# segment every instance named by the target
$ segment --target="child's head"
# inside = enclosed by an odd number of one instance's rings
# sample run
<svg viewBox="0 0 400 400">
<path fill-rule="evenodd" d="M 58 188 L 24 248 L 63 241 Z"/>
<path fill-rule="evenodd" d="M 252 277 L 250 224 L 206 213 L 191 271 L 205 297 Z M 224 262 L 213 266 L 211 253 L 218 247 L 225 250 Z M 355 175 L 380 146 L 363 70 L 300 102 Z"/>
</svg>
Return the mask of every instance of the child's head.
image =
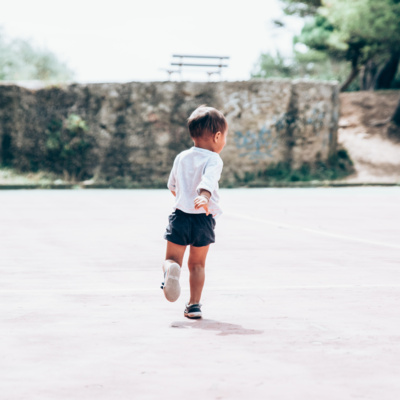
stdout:
<svg viewBox="0 0 400 400">
<path fill-rule="evenodd" d="M 200 147 L 208 147 L 203 145 L 208 143 L 212 146 L 211 150 L 219 153 L 224 147 L 226 140 L 226 136 L 228 128 L 228 124 L 223 114 L 215 108 L 202 105 L 193 111 L 188 120 L 188 126 L 190 134 L 196 146 L 200 144 Z"/>
</svg>

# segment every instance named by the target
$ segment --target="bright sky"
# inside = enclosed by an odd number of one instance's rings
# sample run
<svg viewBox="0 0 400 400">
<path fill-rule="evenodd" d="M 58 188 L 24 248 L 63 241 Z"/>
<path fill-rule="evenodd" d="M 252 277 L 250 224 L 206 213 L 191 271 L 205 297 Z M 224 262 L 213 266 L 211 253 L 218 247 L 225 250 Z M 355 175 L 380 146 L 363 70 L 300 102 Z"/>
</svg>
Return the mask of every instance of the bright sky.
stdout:
<svg viewBox="0 0 400 400">
<path fill-rule="evenodd" d="M 278 49 L 284 54 L 290 53 L 293 34 L 301 30 L 301 21 L 290 18 L 290 29 L 273 28 L 272 19 L 283 17 L 279 0 L 248 0 L 235 2 L 231 0 L 204 0 L 200 1 L 186 0 L 56 0 L 4 0 L 0 11 L 0 26 L 7 37 L 29 39 L 34 45 L 51 50 L 75 72 L 75 80 L 79 82 L 115 82 L 168 80 L 168 75 L 164 69 L 171 68 L 172 54 L 221 55 L 230 56 L 229 67 L 224 71 L 223 78 L 227 80 L 245 80 L 250 77 L 250 73 L 261 52 Z M 208 80 L 205 70 L 192 73 L 188 71 L 182 75 L 184 80 Z"/>
</svg>

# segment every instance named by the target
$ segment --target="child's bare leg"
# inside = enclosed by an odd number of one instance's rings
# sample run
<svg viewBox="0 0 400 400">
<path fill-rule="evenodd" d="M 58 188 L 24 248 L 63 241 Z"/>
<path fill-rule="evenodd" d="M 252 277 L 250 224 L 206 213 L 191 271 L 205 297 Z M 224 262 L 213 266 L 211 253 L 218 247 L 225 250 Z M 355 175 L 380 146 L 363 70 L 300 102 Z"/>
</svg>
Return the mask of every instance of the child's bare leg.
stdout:
<svg viewBox="0 0 400 400">
<path fill-rule="evenodd" d="M 190 285 L 190 297 L 189 304 L 198 304 L 200 301 L 203 288 L 205 280 L 205 263 L 207 254 L 209 249 L 209 245 L 207 246 L 199 247 L 191 246 L 188 264 L 190 275 L 189 279 Z"/>
<path fill-rule="evenodd" d="M 166 265 L 176 262 L 175 263 L 179 264 L 180 268 L 182 265 L 184 255 L 186 248 L 186 246 L 179 245 L 171 242 L 167 240 L 167 247 L 165 261 L 163 265 L 163 270 L 165 273 Z"/>
</svg>

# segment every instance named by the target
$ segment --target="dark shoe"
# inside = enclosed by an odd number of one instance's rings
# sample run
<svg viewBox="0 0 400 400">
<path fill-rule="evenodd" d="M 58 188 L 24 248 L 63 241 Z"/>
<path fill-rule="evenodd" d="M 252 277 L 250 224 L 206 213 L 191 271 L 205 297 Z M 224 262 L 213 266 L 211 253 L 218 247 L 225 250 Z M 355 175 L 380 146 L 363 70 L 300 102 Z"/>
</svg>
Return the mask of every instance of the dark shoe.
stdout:
<svg viewBox="0 0 400 400">
<path fill-rule="evenodd" d="M 184 312 L 184 316 L 191 319 L 195 319 L 202 318 L 201 306 L 203 305 L 199 304 L 193 304 L 191 305 L 187 304 Z"/>
</svg>

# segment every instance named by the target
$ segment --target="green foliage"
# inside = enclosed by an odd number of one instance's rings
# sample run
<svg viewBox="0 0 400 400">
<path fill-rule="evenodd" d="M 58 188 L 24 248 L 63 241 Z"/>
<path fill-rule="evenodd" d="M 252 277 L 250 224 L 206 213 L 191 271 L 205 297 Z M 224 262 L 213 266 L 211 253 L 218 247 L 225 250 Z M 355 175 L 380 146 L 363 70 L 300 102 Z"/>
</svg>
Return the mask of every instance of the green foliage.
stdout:
<svg viewBox="0 0 400 400">
<path fill-rule="evenodd" d="M 72 71 L 63 63 L 50 51 L 36 48 L 26 40 L 18 39 L 8 40 L 0 29 L 0 80 L 16 81 L 19 80 L 37 80 L 49 82 L 64 82 L 72 79 L 73 75 Z"/>
<path fill-rule="evenodd" d="M 304 0 L 300 1 L 292 0 L 281 0 L 284 6 L 284 10 L 285 14 L 290 15 L 298 15 L 302 17 L 315 14 L 320 6 L 322 5 L 321 0 Z"/>
<path fill-rule="evenodd" d="M 236 176 L 237 184 L 244 185 L 252 187 L 263 186 L 281 182 L 281 183 L 290 182 L 304 182 L 317 181 L 334 180 L 343 178 L 354 172 L 353 164 L 346 150 L 340 148 L 335 155 L 325 162 L 319 161 L 312 163 L 303 163 L 298 169 L 293 169 L 289 162 L 281 162 L 272 164 L 264 170 L 260 171 L 256 174 L 252 173 L 247 173 L 242 177 Z"/>
<path fill-rule="evenodd" d="M 378 79 L 380 71 L 392 56 L 397 57 L 397 61 L 394 65 L 397 69 L 400 51 L 400 2 L 396 0 L 354 0 L 350 3 L 346 0 L 322 0 L 322 5 L 312 19 L 306 23 L 300 35 L 295 38 L 295 43 L 302 43 L 310 49 L 325 52 L 332 59 L 347 61 L 351 67 L 351 72 L 343 88 L 347 88 L 348 84 L 356 77 L 359 71 L 363 68 L 363 89 L 368 89 L 376 86 L 376 81 L 382 81 L 382 78 Z M 386 69 L 385 73 L 390 75 L 389 84 L 395 75 L 395 70 Z"/>
<path fill-rule="evenodd" d="M 346 50 L 345 46 L 340 49 L 341 45 L 337 45 L 337 48 L 333 47 L 333 44 L 330 42 L 335 30 L 334 26 L 324 17 L 320 15 L 316 15 L 314 18 L 305 23 L 305 24 L 300 35 L 294 38 L 294 43 L 303 43 L 311 49 L 315 51 L 329 51 Z"/>
<path fill-rule="evenodd" d="M 251 73 L 251 78 L 289 78 L 293 79 L 302 78 L 306 78 L 324 80 L 331 80 L 344 81 L 350 70 L 350 66 L 344 61 L 330 58 L 327 54 L 321 51 L 311 50 L 305 53 L 294 51 L 292 58 L 283 58 L 280 54 L 274 55 L 270 53 L 261 54 L 259 59 Z"/>
<path fill-rule="evenodd" d="M 314 24 L 316 30 L 321 27 L 321 22 L 324 24 L 323 29 L 319 34 L 325 42 L 328 50 L 341 53 L 346 59 L 351 60 L 358 54 L 360 65 L 373 57 L 381 55 L 394 49 L 400 50 L 400 3 L 390 0 L 353 0 L 351 3 L 346 0 L 323 0 L 324 6 L 319 9 L 319 15 L 315 17 L 315 20 L 320 22 Z M 303 34 L 302 42 L 311 48 L 315 48 L 313 42 L 308 40 Z M 321 36 L 329 33 L 327 38 Z M 318 35 L 318 31 L 314 34 Z"/>
<path fill-rule="evenodd" d="M 86 122 L 79 116 L 75 114 L 71 114 L 63 121 L 55 119 L 50 122 L 46 134 L 47 138 L 45 144 L 45 156 L 47 169 L 59 174 L 62 173 L 67 180 L 79 180 L 84 176 L 89 150 L 94 146 L 86 133 L 88 129 Z"/>
<path fill-rule="evenodd" d="M 269 53 L 265 53 L 261 54 L 258 61 L 254 67 L 254 69 L 250 76 L 253 78 L 267 78 L 271 77 L 292 78 L 295 74 L 295 67 L 292 62 L 284 59 L 278 51 L 275 56 Z"/>
<path fill-rule="evenodd" d="M 306 21 L 300 34 L 294 38 L 294 49 L 303 46 L 302 52 L 294 51 L 291 60 L 283 60 L 279 53 L 275 56 L 268 54 L 261 55 L 251 77 L 269 77 L 274 76 L 295 78 L 300 77 L 308 77 L 320 79 L 338 79 L 342 84 L 342 89 L 353 90 L 360 88 L 364 90 L 395 87 L 399 84 L 396 75 L 400 58 L 400 0 L 281 0 L 286 14 L 300 16 Z M 354 78 L 361 72 L 361 78 L 359 82 L 354 82 Z"/>
</svg>

